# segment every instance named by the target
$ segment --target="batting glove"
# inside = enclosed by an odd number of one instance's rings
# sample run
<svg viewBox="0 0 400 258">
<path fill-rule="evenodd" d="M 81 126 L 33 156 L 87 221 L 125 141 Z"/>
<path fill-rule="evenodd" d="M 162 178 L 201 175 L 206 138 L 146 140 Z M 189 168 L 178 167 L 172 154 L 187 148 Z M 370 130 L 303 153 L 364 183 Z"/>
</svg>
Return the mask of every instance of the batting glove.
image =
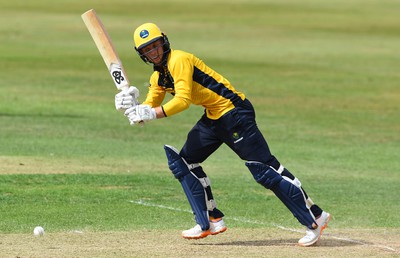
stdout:
<svg viewBox="0 0 400 258">
<path fill-rule="evenodd" d="M 156 119 L 156 113 L 155 109 L 148 105 L 136 105 L 129 108 L 125 111 L 125 116 L 127 116 L 131 125 L 133 125 L 137 124 L 141 122 L 146 122 L 151 120 Z"/>
<path fill-rule="evenodd" d="M 138 104 L 139 91 L 136 87 L 132 86 L 131 86 L 127 89 L 125 89 L 121 91 L 115 95 L 115 106 L 117 110 L 125 110 L 129 108 Z"/>
</svg>

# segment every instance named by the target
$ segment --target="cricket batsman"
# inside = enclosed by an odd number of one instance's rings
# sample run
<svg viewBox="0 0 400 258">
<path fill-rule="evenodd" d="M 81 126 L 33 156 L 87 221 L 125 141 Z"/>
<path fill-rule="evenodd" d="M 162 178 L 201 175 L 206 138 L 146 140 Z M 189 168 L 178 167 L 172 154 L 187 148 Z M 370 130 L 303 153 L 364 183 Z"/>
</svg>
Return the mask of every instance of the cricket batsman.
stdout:
<svg viewBox="0 0 400 258">
<path fill-rule="evenodd" d="M 224 143 L 243 160 L 256 181 L 264 187 L 271 190 L 306 229 L 306 234 L 297 243 L 302 246 L 309 246 L 316 243 L 330 220 L 331 216 L 314 203 L 304 190 L 299 179 L 286 169 L 271 152 L 265 139 L 257 126 L 255 119 L 255 112 L 251 103 L 245 95 L 234 88 L 227 79 L 208 66 L 193 54 L 178 50 L 171 49 L 167 36 L 154 23 L 145 23 L 136 29 L 133 36 L 136 51 L 144 62 L 152 65 L 154 71 L 150 78 L 150 85 L 145 101 L 138 105 L 137 99 L 139 94 L 137 88 L 132 86 L 122 91 L 115 96 L 116 110 L 124 110 L 131 125 L 135 125 L 153 120 L 172 116 L 185 110 L 192 104 L 204 106 L 204 114 L 189 132 L 185 143 L 180 151 L 169 145 L 164 146 L 170 169 L 175 177 L 180 183 L 193 211 L 196 223 L 195 227 L 182 231 L 182 237 L 188 239 L 198 239 L 224 232 L 227 228 L 223 220 L 224 214 L 217 206 L 212 193 L 210 181 L 200 165 Z M 167 93 L 173 96 L 168 102 L 162 103 Z"/>
</svg>

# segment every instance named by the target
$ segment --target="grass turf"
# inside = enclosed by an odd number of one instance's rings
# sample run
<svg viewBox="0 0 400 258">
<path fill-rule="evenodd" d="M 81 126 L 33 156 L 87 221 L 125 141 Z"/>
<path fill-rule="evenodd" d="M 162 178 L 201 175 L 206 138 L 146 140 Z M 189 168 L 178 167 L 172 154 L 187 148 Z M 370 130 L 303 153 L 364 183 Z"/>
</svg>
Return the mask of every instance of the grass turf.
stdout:
<svg viewBox="0 0 400 258">
<path fill-rule="evenodd" d="M 138 86 L 144 98 L 151 67 L 144 65 L 132 50 L 131 34 L 134 28 L 143 22 L 154 21 L 167 33 L 174 48 L 193 52 L 226 77 L 252 101 L 256 108 L 259 127 L 265 134 L 274 153 L 301 181 L 314 200 L 334 215 L 333 226 L 337 228 L 358 228 L 399 227 L 398 202 L 400 177 L 399 144 L 400 140 L 398 50 L 400 39 L 397 14 L 398 3 L 391 1 L 340 1 L 333 3 L 310 0 L 299 3 L 295 1 L 209 1 L 193 4 L 170 0 L 167 6 L 161 1 L 100 1 L 66 1 L 66 5 L 45 0 L 26 3 L 0 2 L 1 77 L 0 82 L 0 154 L 2 162 L 0 180 L 0 231 L 10 233 L 30 232 L 37 223 L 54 232 L 81 229 L 93 231 L 112 230 L 183 228 L 193 225 L 192 216 L 187 213 L 136 205 L 128 201 L 140 199 L 185 210 L 188 206 L 179 185 L 168 171 L 162 145 L 182 146 L 188 131 L 202 113 L 202 108 L 194 107 L 184 113 L 165 120 L 155 121 L 142 128 L 131 128 L 124 116 L 113 109 L 113 98 L 116 91 L 94 44 L 80 18 L 80 14 L 90 8 L 95 8 L 105 24 L 117 48 L 132 83 Z M 203 165 L 212 181 L 217 202 L 229 218 L 246 218 L 297 227 L 298 223 L 276 198 L 255 183 L 243 163 L 224 146 Z M 238 227 L 268 227 L 274 224 L 247 224 L 228 219 L 230 225 Z"/>
</svg>

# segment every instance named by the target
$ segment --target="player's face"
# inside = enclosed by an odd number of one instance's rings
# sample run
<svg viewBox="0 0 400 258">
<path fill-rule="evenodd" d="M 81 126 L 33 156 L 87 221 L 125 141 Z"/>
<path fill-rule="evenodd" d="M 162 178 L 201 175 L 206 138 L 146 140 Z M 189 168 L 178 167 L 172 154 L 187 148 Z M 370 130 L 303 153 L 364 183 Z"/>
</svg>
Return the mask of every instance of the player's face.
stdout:
<svg viewBox="0 0 400 258">
<path fill-rule="evenodd" d="M 164 52 L 163 47 L 163 40 L 161 39 L 158 40 L 146 46 L 141 49 L 142 53 L 147 57 L 147 59 L 156 65 L 160 64 L 162 62 L 163 52 Z"/>
</svg>

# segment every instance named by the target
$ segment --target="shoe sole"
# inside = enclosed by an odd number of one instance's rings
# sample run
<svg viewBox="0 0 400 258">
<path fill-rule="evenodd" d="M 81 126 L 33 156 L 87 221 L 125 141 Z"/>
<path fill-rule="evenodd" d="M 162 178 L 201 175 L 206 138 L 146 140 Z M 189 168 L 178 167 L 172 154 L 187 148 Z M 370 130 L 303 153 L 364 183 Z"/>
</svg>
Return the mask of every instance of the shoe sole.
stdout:
<svg viewBox="0 0 400 258">
<path fill-rule="evenodd" d="M 199 235 L 193 236 L 186 236 L 182 235 L 183 238 L 188 239 L 196 239 L 194 240 L 204 238 L 211 234 L 212 234 L 210 230 L 208 230 L 203 232 Z"/>
<path fill-rule="evenodd" d="M 203 231 L 200 235 L 192 236 L 186 236 L 182 235 L 183 238 L 191 240 L 193 239 L 195 240 L 204 238 L 210 235 L 217 235 L 217 234 L 225 232 L 227 229 L 227 227 L 225 227 L 217 231 L 213 232 L 210 231 L 212 230 L 208 230 L 204 232 Z"/>
<path fill-rule="evenodd" d="M 321 228 L 320 233 L 318 238 L 312 242 L 307 243 L 303 244 L 298 243 L 299 246 L 306 247 L 313 245 L 317 242 L 318 242 L 320 238 L 322 235 L 324 229 L 328 227 L 328 223 L 329 223 L 331 219 L 331 215 L 328 213 L 327 219 L 323 226 Z"/>
<path fill-rule="evenodd" d="M 227 229 L 227 227 L 223 227 L 223 228 L 217 231 L 213 232 L 211 232 L 211 235 L 217 235 L 217 234 L 225 232 Z"/>
</svg>

